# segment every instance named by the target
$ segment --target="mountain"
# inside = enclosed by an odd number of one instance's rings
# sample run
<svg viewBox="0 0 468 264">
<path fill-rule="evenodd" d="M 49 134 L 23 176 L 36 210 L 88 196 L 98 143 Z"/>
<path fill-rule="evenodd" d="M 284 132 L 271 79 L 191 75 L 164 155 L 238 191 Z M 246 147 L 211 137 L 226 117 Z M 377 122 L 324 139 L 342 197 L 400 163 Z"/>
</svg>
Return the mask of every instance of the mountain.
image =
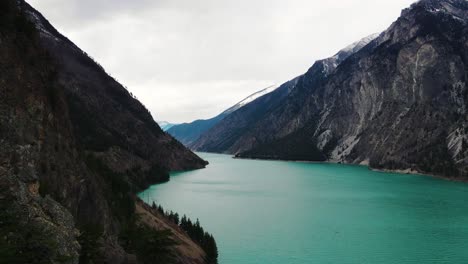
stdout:
<svg viewBox="0 0 468 264">
<path fill-rule="evenodd" d="M 167 131 L 168 130 L 174 126 L 179 125 L 177 124 L 170 123 L 166 121 L 159 121 L 157 122 L 159 126 L 160 126 L 163 131 Z"/>
<path fill-rule="evenodd" d="M 268 87 L 252 94 L 241 101 L 235 105 L 223 112 L 224 114 L 228 115 L 232 113 L 246 105 L 260 97 L 261 97 L 275 90 L 280 87 L 277 85 L 272 85 Z"/>
<path fill-rule="evenodd" d="M 464 0 L 421 0 L 404 10 L 399 18 L 385 31 L 355 53 L 335 64 L 334 57 L 315 63 L 306 74 L 300 76 L 291 92 L 272 107 L 258 113 L 255 108 L 266 109 L 260 97 L 249 106 L 250 112 L 243 108 L 227 117 L 200 138 L 194 145 L 196 150 L 232 153 L 239 157 L 273 159 L 327 161 L 367 165 L 376 169 L 425 173 L 449 177 L 468 177 L 468 125 L 467 104 L 468 100 L 467 77 L 468 45 L 468 2 Z"/>
<path fill-rule="evenodd" d="M 285 83 L 275 90 L 245 104 L 241 107 L 235 108 L 224 120 L 202 135 L 197 141 L 190 145 L 191 148 L 200 151 L 214 152 L 235 154 L 249 149 L 256 143 L 254 138 L 249 138 L 245 140 L 244 136 L 248 134 L 250 130 L 254 129 L 257 123 L 270 113 L 277 111 L 288 98 L 304 75 L 295 78 Z M 344 48 L 332 57 L 323 60 L 317 61 L 305 75 L 310 76 L 310 82 L 318 82 L 327 77 L 343 61 L 351 55 L 362 48 L 379 35 L 373 34 Z"/>
<path fill-rule="evenodd" d="M 168 171 L 203 168 L 207 163 L 201 159 L 160 129 L 146 108 L 121 85 L 106 73 L 104 69 L 69 40 L 63 36 L 38 12 L 22 0 L 2 0 L 0 4 L 0 145 L 0 261 L 7 263 L 143 263 L 170 261 L 176 263 L 204 263 L 206 254 L 185 232 L 170 224 L 165 217 L 148 209 L 136 197 L 135 193 L 151 184 L 168 180 Z"/>
<path fill-rule="evenodd" d="M 260 97 L 270 92 L 275 90 L 278 86 L 273 85 L 259 91 L 249 96 L 230 108 L 213 118 L 205 120 L 197 120 L 190 123 L 186 123 L 174 126 L 170 128 L 167 132 L 178 140 L 185 145 L 190 147 L 192 143 L 196 141 L 200 136 L 202 134 L 211 128 L 223 119 L 223 118 L 259 97 Z"/>
</svg>

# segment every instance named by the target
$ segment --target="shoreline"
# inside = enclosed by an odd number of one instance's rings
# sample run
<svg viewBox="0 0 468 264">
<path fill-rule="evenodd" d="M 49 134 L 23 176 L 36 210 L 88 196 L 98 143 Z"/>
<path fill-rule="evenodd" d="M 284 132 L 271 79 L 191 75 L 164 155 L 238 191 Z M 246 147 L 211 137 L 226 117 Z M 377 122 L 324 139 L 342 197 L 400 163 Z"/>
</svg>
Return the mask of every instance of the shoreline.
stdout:
<svg viewBox="0 0 468 264">
<path fill-rule="evenodd" d="M 398 169 L 394 170 L 388 169 L 379 169 L 371 167 L 367 164 L 359 164 L 343 162 L 325 161 L 319 161 L 297 160 L 273 159 L 250 158 L 238 157 L 234 155 L 230 155 L 232 156 L 233 159 L 248 160 L 272 161 L 291 162 L 303 163 L 320 164 L 338 164 L 356 166 L 361 166 L 365 167 L 369 170 L 377 172 L 390 173 L 400 174 L 415 175 L 435 178 L 447 181 L 456 182 L 468 183 L 468 177 L 462 177 L 458 178 L 452 177 L 448 177 L 435 174 L 421 172 L 416 170 L 410 169 Z M 210 153 L 213 154 L 219 154 L 217 153 Z M 225 155 L 229 155 L 231 154 L 223 154 Z"/>
<path fill-rule="evenodd" d="M 447 177 L 439 175 L 427 173 L 425 173 L 409 169 L 402 170 L 400 169 L 396 170 L 382 169 L 378 169 L 367 166 L 369 170 L 376 171 L 376 172 L 395 173 L 411 175 L 415 175 L 428 177 L 435 178 L 447 181 L 456 182 L 468 183 L 468 178 L 462 177 L 461 178 Z"/>
</svg>

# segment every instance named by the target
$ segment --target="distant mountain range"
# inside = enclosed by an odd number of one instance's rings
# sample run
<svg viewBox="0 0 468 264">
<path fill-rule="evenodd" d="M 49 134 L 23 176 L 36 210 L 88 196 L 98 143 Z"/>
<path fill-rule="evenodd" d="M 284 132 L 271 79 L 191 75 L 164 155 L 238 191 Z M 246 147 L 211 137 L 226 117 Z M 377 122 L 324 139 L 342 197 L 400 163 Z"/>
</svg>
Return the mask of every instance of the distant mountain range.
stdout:
<svg viewBox="0 0 468 264">
<path fill-rule="evenodd" d="M 174 126 L 179 124 L 176 124 L 165 121 L 157 121 L 158 125 L 160 126 L 163 131 L 166 131 L 173 127 Z"/>
<path fill-rule="evenodd" d="M 239 109 L 258 98 L 262 96 L 275 90 L 279 86 L 272 85 L 253 94 L 247 97 L 235 105 L 226 110 L 220 114 L 210 119 L 204 120 L 197 120 L 190 123 L 186 123 L 177 125 L 171 125 L 167 131 L 168 133 L 177 139 L 186 146 L 190 146 L 194 142 L 205 132 L 214 126 L 224 118 Z"/>
<path fill-rule="evenodd" d="M 188 146 L 197 151 L 228 153 L 244 158 L 326 161 L 368 165 L 377 169 L 435 174 L 447 177 L 468 177 L 468 90 L 467 86 L 468 40 L 468 0 L 421 0 L 401 12 L 401 16 L 384 32 L 366 38 L 344 49 L 331 58 L 318 61 L 303 75 L 282 85 L 276 90 L 257 99 L 226 116 Z"/>
<path fill-rule="evenodd" d="M 238 158 L 321 161 L 367 165 L 375 169 L 429 174 L 468 180 L 468 0 L 421 0 L 404 10 L 399 18 L 384 32 L 363 39 L 345 48 L 332 57 L 315 62 L 307 72 L 279 86 L 268 87 L 248 97 L 214 118 L 173 126 L 164 133 L 146 108 L 96 62 L 72 42 L 60 33 L 36 10 L 23 0 L 1 0 L 0 8 L 0 263 L 164 263 L 193 264 L 216 263 L 217 251 L 200 238 L 206 236 L 197 222 L 190 223 L 194 239 L 163 213 L 137 199 L 136 193 L 152 184 L 168 181 L 170 171 L 203 168 L 208 164 L 170 135 L 171 134 L 193 150 L 234 154 Z"/>
</svg>

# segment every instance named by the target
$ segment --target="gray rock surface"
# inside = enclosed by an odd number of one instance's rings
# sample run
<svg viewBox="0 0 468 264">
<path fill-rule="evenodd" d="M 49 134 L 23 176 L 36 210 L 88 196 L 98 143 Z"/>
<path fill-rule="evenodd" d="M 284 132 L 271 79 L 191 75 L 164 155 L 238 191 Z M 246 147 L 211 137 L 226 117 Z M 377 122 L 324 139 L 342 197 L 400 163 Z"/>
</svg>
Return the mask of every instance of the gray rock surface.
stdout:
<svg viewBox="0 0 468 264">
<path fill-rule="evenodd" d="M 286 96 L 276 106 L 245 126 L 241 132 L 231 132 L 233 127 L 242 127 L 239 116 L 241 109 L 206 133 L 194 146 L 198 150 L 233 153 L 240 157 L 282 159 L 326 160 L 346 163 L 367 164 L 374 168 L 433 174 L 448 177 L 468 177 L 468 118 L 467 111 L 468 93 L 467 82 L 468 40 L 468 2 L 464 0 L 421 0 L 402 12 L 402 16 L 374 40 L 330 70 L 329 63 L 317 62 L 305 75 L 300 76 L 292 92 Z M 229 137 L 233 143 L 216 148 Z M 241 115 L 244 121 L 257 113 L 253 111 L 248 117 Z M 255 104 L 252 108 L 258 107 L 261 97 Z"/>
</svg>

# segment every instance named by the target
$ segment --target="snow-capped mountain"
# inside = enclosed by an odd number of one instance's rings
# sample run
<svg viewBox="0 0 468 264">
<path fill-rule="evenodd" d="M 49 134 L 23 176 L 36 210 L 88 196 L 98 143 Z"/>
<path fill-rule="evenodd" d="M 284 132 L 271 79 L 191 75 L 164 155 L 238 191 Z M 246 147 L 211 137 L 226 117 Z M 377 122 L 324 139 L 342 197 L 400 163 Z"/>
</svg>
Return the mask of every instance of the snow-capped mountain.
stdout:
<svg viewBox="0 0 468 264">
<path fill-rule="evenodd" d="M 275 90 L 280 86 L 278 85 L 272 85 L 268 87 L 257 92 L 253 94 L 252 94 L 241 101 L 224 112 L 225 114 L 229 114 L 252 102 L 258 98 L 269 93 L 274 91 Z"/>
<path fill-rule="evenodd" d="M 204 133 L 210 129 L 217 124 L 227 116 L 252 102 L 261 97 L 276 90 L 280 86 L 272 85 L 253 94 L 247 97 L 235 105 L 213 118 L 204 120 L 197 120 L 190 123 L 186 123 L 178 125 L 174 125 L 166 130 L 167 132 L 173 136 L 186 146 L 189 146 L 200 137 L 200 135 Z M 162 122 L 159 122 L 161 127 L 163 127 Z"/>
<path fill-rule="evenodd" d="M 374 33 L 355 42 L 344 48 L 338 52 L 335 56 L 339 56 L 345 54 L 353 54 L 359 51 L 360 50 L 372 41 L 377 38 L 380 34 L 381 33 Z"/>
<path fill-rule="evenodd" d="M 229 115 L 197 140 L 190 148 L 199 151 L 235 154 L 239 157 L 251 158 L 324 161 L 359 164 L 367 164 L 374 168 L 417 172 L 448 177 L 468 176 L 467 92 L 468 24 L 468 0 L 421 0 L 404 10 L 399 18 L 386 30 L 379 35 L 371 35 L 343 49 L 331 58 L 318 61 L 303 75 L 299 77 L 292 91 L 280 100 L 262 97 Z M 282 90 L 281 86 L 270 96 Z"/>
<path fill-rule="evenodd" d="M 357 41 L 351 44 L 339 51 L 333 56 L 322 60 L 316 61 L 310 69 L 303 75 L 297 77 L 279 86 L 271 86 L 251 95 L 240 102 L 223 113 L 225 115 L 222 120 L 219 120 L 213 128 L 205 132 L 194 142 L 187 145 L 192 149 L 211 152 L 232 153 L 238 152 L 238 147 L 243 147 L 243 144 L 237 144 L 236 141 L 248 131 L 251 125 L 256 123 L 283 103 L 294 89 L 295 90 L 299 80 L 306 76 L 311 83 L 318 83 L 325 79 L 336 70 L 339 65 L 349 57 L 357 52 L 366 46 L 379 36 L 379 34 L 373 34 Z M 299 90 L 295 93 L 301 93 Z M 254 142 L 254 139 L 249 142 Z"/>
</svg>

